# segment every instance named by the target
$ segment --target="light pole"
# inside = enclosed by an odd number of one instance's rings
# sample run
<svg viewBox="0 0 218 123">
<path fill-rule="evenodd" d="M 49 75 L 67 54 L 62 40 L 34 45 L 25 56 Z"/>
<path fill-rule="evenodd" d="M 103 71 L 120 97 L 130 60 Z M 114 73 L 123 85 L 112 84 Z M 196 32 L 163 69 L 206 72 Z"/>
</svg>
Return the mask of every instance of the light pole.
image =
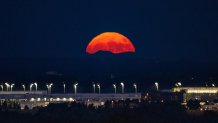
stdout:
<svg viewBox="0 0 218 123">
<path fill-rule="evenodd" d="M 51 92 L 51 88 L 53 85 L 53 83 L 50 83 L 49 87 L 50 89 L 50 94 Z"/>
<path fill-rule="evenodd" d="M 77 89 L 78 83 L 75 83 L 74 86 L 74 94 L 77 94 Z"/>
<path fill-rule="evenodd" d="M 182 84 L 183 83 L 179 82 L 177 83 L 180 88 L 182 85 Z"/>
<path fill-rule="evenodd" d="M 123 95 L 124 93 L 124 83 L 123 82 L 119 83 L 121 84 L 121 87 L 122 91 L 121 91 Z"/>
<path fill-rule="evenodd" d="M 15 84 L 11 84 L 10 86 L 11 90 L 12 93 L 13 89 L 13 88 Z"/>
<path fill-rule="evenodd" d="M 98 82 L 97 87 L 99 91 L 99 95 L 100 93 L 100 84 Z"/>
<path fill-rule="evenodd" d="M 30 93 L 32 90 L 32 88 L 34 84 L 32 82 L 30 85 Z"/>
<path fill-rule="evenodd" d="M 95 84 L 94 81 L 92 87 L 93 85 L 93 92 L 95 95 Z"/>
<path fill-rule="evenodd" d="M 37 92 L 37 88 L 38 84 L 36 82 L 34 83 L 35 87 L 35 88 Z"/>
<path fill-rule="evenodd" d="M 137 93 L 137 84 L 135 83 L 133 84 L 135 91 L 136 95 Z"/>
<path fill-rule="evenodd" d="M 1 86 L 2 91 L 4 91 L 4 87 L 1 83 L 0 87 Z"/>
<path fill-rule="evenodd" d="M 48 88 L 48 93 L 52 94 L 51 93 L 51 88 L 53 84 L 54 83 L 49 83 L 51 84 L 46 84 L 47 90 Z"/>
<path fill-rule="evenodd" d="M 7 82 L 5 83 L 7 91 L 9 91 L 10 86 Z"/>
<path fill-rule="evenodd" d="M 177 87 L 181 87 L 182 85 L 182 83 L 180 82 L 178 82 L 174 85 Z"/>
<path fill-rule="evenodd" d="M 25 93 L 25 85 L 23 84 L 22 86 L 24 90 Z"/>
<path fill-rule="evenodd" d="M 65 95 L 65 86 L 66 86 L 64 82 L 63 84 L 64 92 Z"/>
<path fill-rule="evenodd" d="M 113 84 L 114 92 L 116 95 L 116 84 Z"/>
<path fill-rule="evenodd" d="M 49 93 L 50 88 L 49 90 L 49 84 L 46 84 L 47 90 L 49 95 L 50 91 Z"/>
<path fill-rule="evenodd" d="M 159 89 L 159 85 L 158 82 L 155 82 L 156 91 L 160 90 Z"/>
</svg>

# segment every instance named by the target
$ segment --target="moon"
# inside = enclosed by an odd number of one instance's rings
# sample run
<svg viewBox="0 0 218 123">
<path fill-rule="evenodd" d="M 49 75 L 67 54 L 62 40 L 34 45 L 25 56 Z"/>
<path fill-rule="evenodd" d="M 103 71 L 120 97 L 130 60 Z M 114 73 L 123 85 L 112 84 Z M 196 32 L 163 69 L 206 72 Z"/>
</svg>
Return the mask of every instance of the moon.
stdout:
<svg viewBox="0 0 218 123">
<path fill-rule="evenodd" d="M 100 51 L 107 51 L 112 53 L 115 54 L 123 53 L 128 52 L 135 52 L 135 48 L 131 41 L 128 38 L 121 34 L 116 32 L 106 32 L 102 33 L 93 38 L 89 43 L 86 48 L 86 52 L 90 54 L 94 54 Z"/>
</svg>

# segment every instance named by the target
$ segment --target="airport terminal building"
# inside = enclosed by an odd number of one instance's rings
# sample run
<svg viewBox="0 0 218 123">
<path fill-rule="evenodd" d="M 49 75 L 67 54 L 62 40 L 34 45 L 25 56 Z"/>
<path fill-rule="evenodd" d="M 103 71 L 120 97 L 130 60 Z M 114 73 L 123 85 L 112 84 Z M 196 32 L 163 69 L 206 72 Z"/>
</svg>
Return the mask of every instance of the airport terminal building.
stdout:
<svg viewBox="0 0 218 123">
<path fill-rule="evenodd" d="M 96 107 L 104 105 L 104 103 L 108 100 L 112 100 L 116 101 L 129 99 L 130 100 L 139 100 L 139 101 L 145 97 L 140 93 L 126 93 L 122 94 L 118 93 L 65 93 L 67 94 L 61 93 L 48 93 L 47 91 L 43 90 L 40 90 L 36 91 L 1 91 L 0 94 L 0 102 L 2 105 L 5 101 L 8 102 L 18 102 L 22 110 L 26 106 L 28 106 L 31 110 L 31 108 L 39 106 L 40 107 L 44 107 L 51 103 L 75 102 L 82 103 L 89 105 L 92 104 Z M 148 101 L 159 102 L 176 101 L 185 104 L 190 100 L 192 99 L 196 99 L 202 102 L 213 102 L 218 99 L 218 88 L 216 87 L 174 87 L 176 88 L 169 89 L 150 92 L 148 92 L 145 96 Z"/>
<path fill-rule="evenodd" d="M 186 103 L 190 100 L 192 99 L 196 99 L 200 101 L 209 102 L 213 102 L 213 101 L 218 99 L 218 87 L 175 87 L 171 89 L 161 90 L 151 93 L 150 96 L 151 100 L 160 101 L 177 101 L 182 103 Z"/>
<path fill-rule="evenodd" d="M 183 102 L 186 102 L 191 99 L 197 99 L 203 101 L 209 101 L 211 102 L 217 99 L 218 99 L 218 88 L 216 87 L 176 87 L 178 88 L 174 88 L 173 87 L 172 92 L 178 92 L 183 93 Z"/>
<path fill-rule="evenodd" d="M 39 106 L 40 107 L 44 107 L 48 105 L 50 103 L 57 103 L 70 102 L 74 102 L 83 103 L 88 105 L 92 104 L 97 107 L 98 106 L 104 105 L 104 103 L 108 100 L 112 100 L 116 101 L 129 99 L 130 100 L 141 100 L 141 93 L 127 93 L 123 94 L 105 93 L 80 93 L 72 94 L 74 93 L 62 94 L 55 93 L 53 94 L 48 94 L 47 91 L 43 91 L 37 90 L 39 91 L 1 91 L 0 94 L 0 102 L 1 104 L 8 101 L 20 103 L 19 104 L 22 110 L 26 106 L 28 106 L 31 110 L 31 108 Z"/>
</svg>

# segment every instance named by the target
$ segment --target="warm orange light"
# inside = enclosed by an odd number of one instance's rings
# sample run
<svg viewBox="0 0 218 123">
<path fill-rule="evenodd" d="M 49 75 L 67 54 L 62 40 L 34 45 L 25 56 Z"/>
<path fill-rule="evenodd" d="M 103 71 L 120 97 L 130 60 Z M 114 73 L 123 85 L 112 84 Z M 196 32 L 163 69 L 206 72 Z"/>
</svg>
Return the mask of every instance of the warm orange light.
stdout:
<svg viewBox="0 0 218 123">
<path fill-rule="evenodd" d="M 90 54 L 94 54 L 99 51 L 107 51 L 111 52 L 115 54 L 127 52 L 135 52 L 135 48 L 129 39 L 123 35 L 119 33 L 115 32 L 104 32 L 106 33 L 102 33 L 93 38 L 86 48 L 86 52 Z"/>
</svg>

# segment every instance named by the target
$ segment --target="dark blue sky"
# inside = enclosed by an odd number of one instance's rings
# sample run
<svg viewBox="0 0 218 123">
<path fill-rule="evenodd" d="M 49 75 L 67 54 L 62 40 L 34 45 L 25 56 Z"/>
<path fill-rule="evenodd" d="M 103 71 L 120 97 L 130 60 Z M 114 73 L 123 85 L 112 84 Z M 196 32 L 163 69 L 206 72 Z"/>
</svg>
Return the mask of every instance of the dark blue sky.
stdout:
<svg viewBox="0 0 218 123">
<path fill-rule="evenodd" d="M 110 76 L 113 74 L 114 78 L 118 80 L 137 81 L 141 82 L 158 80 L 170 84 L 180 80 L 186 81 L 186 83 L 195 85 L 197 83 L 189 82 L 192 77 L 197 78 L 198 84 L 207 81 L 216 81 L 218 73 L 218 4 L 217 0 L 182 0 L 180 1 L 172 0 L 84 0 L 5 0 L 0 2 L 0 74 L 1 80 L 30 80 L 39 79 L 41 80 L 49 78 L 46 72 L 53 71 L 62 79 L 88 81 L 92 80 L 105 81 L 113 81 Z M 98 34 L 107 31 L 112 31 L 119 32 L 130 38 L 136 49 L 136 53 L 130 53 L 119 55 L 115 55 L 108 53 L 99 53 L 95 55 L 90 55 L 86 54 L 85 49 L 89 41 Z"/>
</svg>

